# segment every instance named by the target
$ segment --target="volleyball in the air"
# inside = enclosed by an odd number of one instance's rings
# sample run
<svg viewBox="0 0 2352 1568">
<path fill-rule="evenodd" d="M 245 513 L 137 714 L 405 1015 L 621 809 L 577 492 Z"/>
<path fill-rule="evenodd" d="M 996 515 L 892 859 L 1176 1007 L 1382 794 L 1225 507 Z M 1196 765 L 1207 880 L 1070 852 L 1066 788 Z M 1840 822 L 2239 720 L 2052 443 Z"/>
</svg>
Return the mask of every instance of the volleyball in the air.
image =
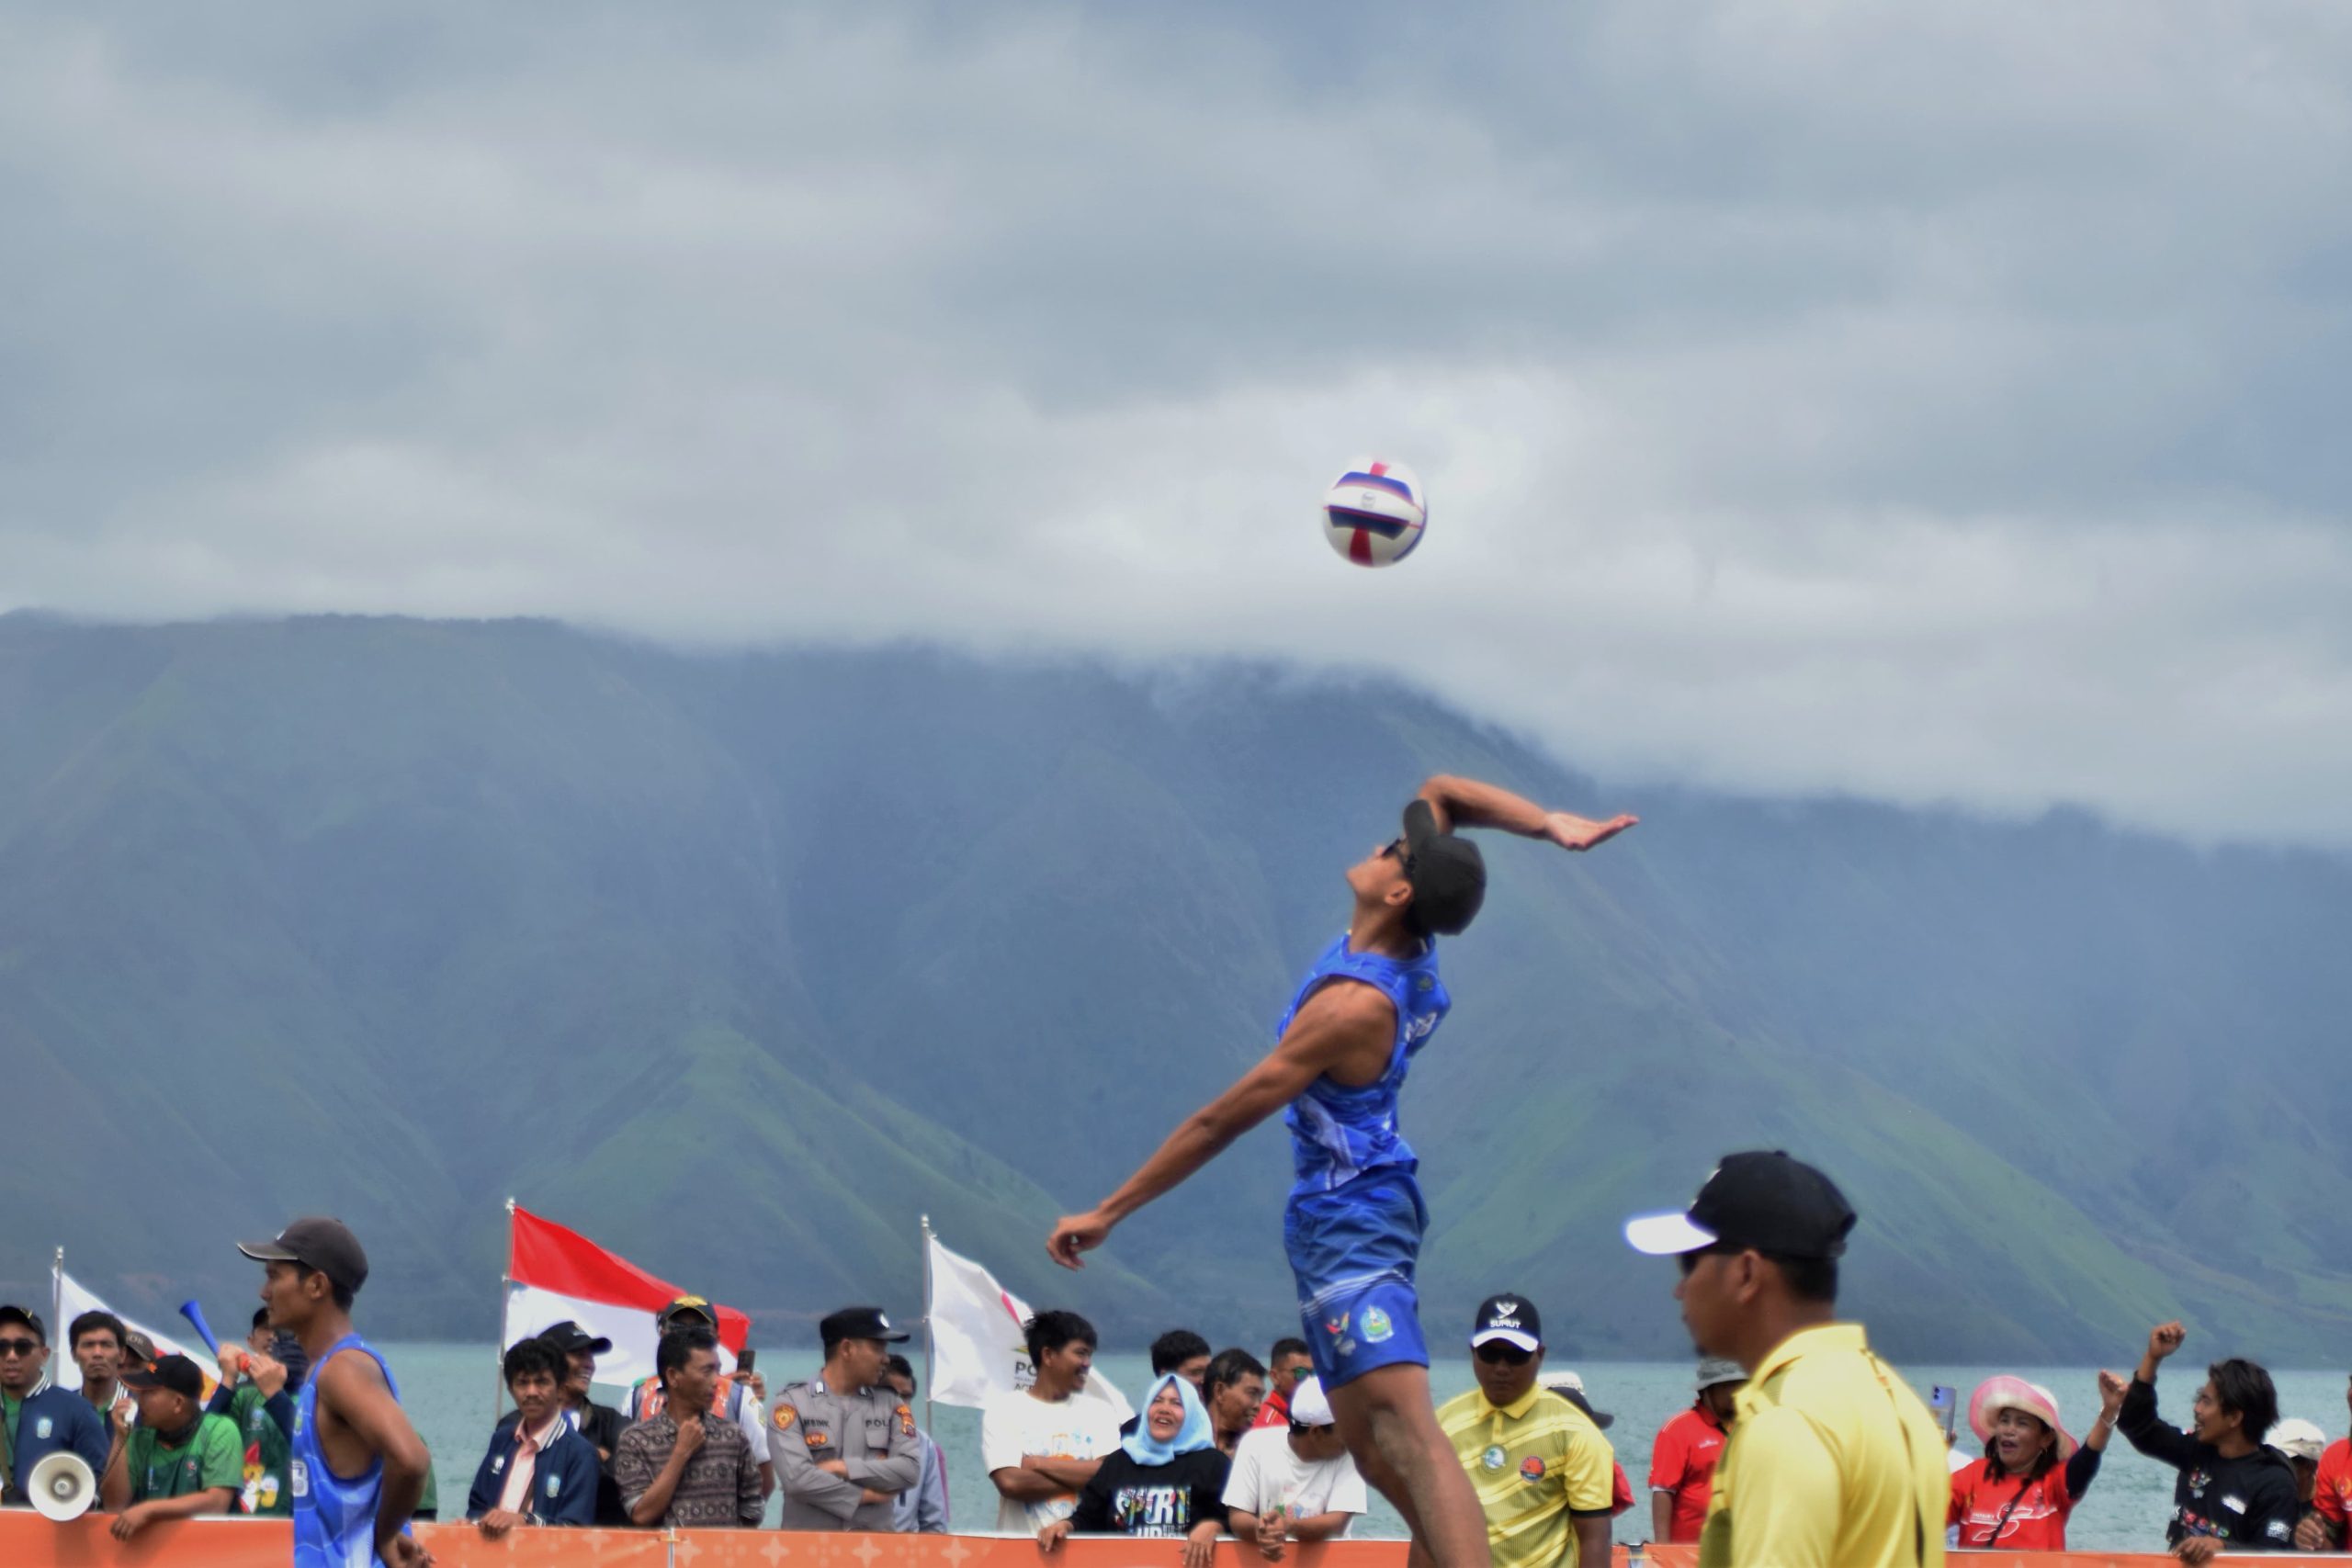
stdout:
<svg viewBox="0 0 2352 1568">
<path fill-rule="evenodd" d="M 1333 549 L 1352 563 L 1366 567 L 1385 567 L 1406 558 L 1420 543 L 1427 520 L 1426 495 L 1417 476 L 1404 464 L 1367 456 L 1353 462 L 1328 489 L 1323 505 L 1327 536 Z"/>
</svg>

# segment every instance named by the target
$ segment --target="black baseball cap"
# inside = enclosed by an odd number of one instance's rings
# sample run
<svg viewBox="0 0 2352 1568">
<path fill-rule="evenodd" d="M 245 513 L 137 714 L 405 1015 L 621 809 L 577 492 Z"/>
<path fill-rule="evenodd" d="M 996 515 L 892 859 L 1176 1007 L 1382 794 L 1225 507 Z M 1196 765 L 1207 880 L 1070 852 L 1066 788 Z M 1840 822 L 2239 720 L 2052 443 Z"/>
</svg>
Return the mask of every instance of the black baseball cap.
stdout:
<svg viewBox="0 0 2352 1568">
<path fill-rule="evenodd" d="M 1748 1151 L 1724 1156 L 1686 1212 L 1634 1217 L 1624 1224 L 1625 1239 L 1638 1251 L 1656 1256 L 1679 1255 L 1722 1245 L 1795 1258 L 1834 1258 L 1841 1255 L 1858 1215 L 1827 1176 L 1781 1151 Z"/>
<path fill-rule="evenodd" d="M 1503 1341 L 1531 1354 L 1543 1347 L 1540 1315 L 1533 1304 L 1519 1294 L 1506 1294 L 1487 1297 L 1478 1309 L 1469 1343 L 1473 1349 L 1491 1341 Z"/>
<path fill-rule="evenodd" d="M 827 1315 L 820 1322 L 820 1338 L 824 1345 L 830 1346 L 841 1340 L 855 1338 L 903 1343 L 910 1338 L 910 1334 L 895 1329 L 881 1308 L 870 1306 L 854 1306 L 842 1309 Z"/>
<path fill-rule="evenodd" d="M 655 1322 L 658 1332 L 665 1335 L 678 1326 L 682 1318 L 697 1317 L 714 1332 L 718 1326 L 718 1313 L 705 1298 L 692 1294 L 677 1297 L 656 1314 Z"/>
<path fill-rule="evenodd" d="M 46 1327 L 40 1316 L 28 1309 L 12 1303 L 0 1304 L 0 1325 L 19 1325 L 29 1329 L 44 1346 L 48 1343 Z"/>
<path fill-rule="evenodd" d="M 1427 933 L 1455 935 L 1469 926 L 1483 903 L 1487 878 L 1482 853 L 1471 840 L 1438 828 L 1431 806 L 1418 797 L 1406 807 L 1403 817 L 1404 837 L 1403 872 L 1415 895 L 1408 915 L 1415 927 Z"/>
<path fill-rule="evenodd" d="M 203 1397 L 203 1372 L 193 1360 L 182 1354 L 164 1355 L 153 1362 L 125 1370 L 120 1375 L 120 1382 L 135 1390 L 164 1389 L 197 1401 Z"/>
<path fill-rule="evenodd" d="M 562 1320 L 541 1331 L 537 1337 L 563 1353 L 583 1350 L 599 1355 L 610 1352 L 614 1344 L 608 1337 L 591 1335 L 573 1320 Z"/>
<path fill-rule="evenodd" d="M 368 1259 L 355 1235 L 340 1220 L 322 1216 L 305 1216 L 289 1224 L 271 1241 L 238 1243 L 238 1249 L 246 1257 L 263 1262 L 280 1261 L 298 1263 L 324 1275 L 332 1283 L 356 1294 L 365 1283 L 368 1270 Z"/>
</svg>

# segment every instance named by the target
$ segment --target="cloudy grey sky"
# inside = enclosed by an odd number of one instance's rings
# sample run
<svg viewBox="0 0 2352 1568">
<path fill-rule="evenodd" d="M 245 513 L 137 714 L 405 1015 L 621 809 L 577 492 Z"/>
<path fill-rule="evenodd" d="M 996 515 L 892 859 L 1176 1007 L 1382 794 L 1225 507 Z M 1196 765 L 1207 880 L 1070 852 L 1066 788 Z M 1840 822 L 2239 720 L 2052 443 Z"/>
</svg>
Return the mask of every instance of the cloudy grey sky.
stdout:
<svg viewBox="0 0 2352 1568">
<path fill-rule="evenodd" d="M 933 638 L 990 651 L 1261 655 L 1406 674 L 1603 774 L 2030 811 L 2061 799 L 2190 835 L 2352 841 L 2352 6 L 2319 3 L 1623 3 L 1575 6 L 155 6 L 0 9 L 0 605 L 140 618 L 311 610 L 551 615 L 693 642 Z M 1401 568 L 1367 573 L 1326 549 L 1315 507 L 1331 473 L 1368 447 L 1415 464 L 1433 496 L 1428 544 Z"/>
</svg>

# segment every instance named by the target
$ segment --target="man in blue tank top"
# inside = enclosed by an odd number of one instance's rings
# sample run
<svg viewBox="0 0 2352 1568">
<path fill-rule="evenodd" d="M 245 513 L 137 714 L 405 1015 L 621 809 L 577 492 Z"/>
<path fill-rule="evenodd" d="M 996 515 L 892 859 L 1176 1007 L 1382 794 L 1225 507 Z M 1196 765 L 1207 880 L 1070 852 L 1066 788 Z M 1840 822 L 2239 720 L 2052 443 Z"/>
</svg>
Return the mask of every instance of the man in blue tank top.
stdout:
<svg viewBox="0 0 2352 1568">
<path fill-rule="evenodd" d="M 1464 931 L 1484 901 L 1484 859 L 1455 828 L 1493 828 L 1582 852 L 1634 826 L 1632 816 L 1599 822 L 1544 808 L 1497 786 L 1444 775 L 1429 781 L 1404 811 L 1404 834 L 1346 872 L 1354 904 L 1349 930 L 1311 967 L 1278 1026 L 1275 1049 L 1222 1095 L 1187 1119 L 1125 1183 L 1089 1213 L 1062 1218 L 1046 1244 L 1057 1262 L 1074 1269 L 1128 1214 L 1179 1185 L 1248 1130 L 1285 1106 L 1296 1171 L 1285 1214 L 1285 1238 L 1311 1356 L 1358 1467 L 1394 1503 L 1412 1531 L 1414 1564 L 1464 1568 L 1489 1562 L 1486 1516 L 1433 1413 L 1413 1279 L 1426 1216 L 1415 1177 L 1418 1160 L 1398 1128 L 1397 1100 L 1411 1059 L 1427 1043 L 1451 1004 L 1438 972 L 1435 937 Z"/>
<path fill-rule="evenodd" d="M 365 1253 L 349 1229 L 332 1218 L 308 1217 L 294 1221 L 271 1241 L 239 1244 L 241 1252 L 266 1266 L 260 1294 L 273 1328 L 289 1330 L 300 1340 L 311 1368 L 297 1404 L 288 1478 L 297 1568 L 430 1568 L 434 1558 L 406 1529 L 423 1495 L 431 1458 L 400 1404 L 397 1386 L 382 1358 L 352 1327 L 349 1312 L 368 1271 Z"/>
</svg>

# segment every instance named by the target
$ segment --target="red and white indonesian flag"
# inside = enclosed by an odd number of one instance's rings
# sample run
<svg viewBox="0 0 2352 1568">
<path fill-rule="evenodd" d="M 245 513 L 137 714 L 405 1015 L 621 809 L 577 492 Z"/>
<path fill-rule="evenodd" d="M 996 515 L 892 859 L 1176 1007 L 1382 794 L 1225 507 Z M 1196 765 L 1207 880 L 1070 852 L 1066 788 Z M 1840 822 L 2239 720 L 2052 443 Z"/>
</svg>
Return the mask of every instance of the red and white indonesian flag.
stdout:
<svg viewBox="0 0 2352 1568">
<path fill-rule="evenodd" d="M 930 1397 L 935 1403 L 978 1407 L 996 1393 L 1027 1388 L 1035 1379 L 1028 1355 L 1023 1325 L 1032 1314 L 1027 1305 L 1001 1288 L 986 1269 L 944 1247 L 934 1235 L 927 1237 L 930 1298 L 926 1304 L 933 1364 Z M 1079 1396 L 1096 1399 L 1115 1409 L 1122 1423 L 1135 1413 L 1125 1396 L 1104 1377 L 1091 1374 Z"/>
<path fill-rule="evenodd" d="M 83 1313 L 94 1311 L 113 1313 L 130 1330 L 143 1334 L 153 1343 L 158 1356 L 184 1355 L 196 1363 L 205 1376 L 204 1398 L 208 1401 L 217 1386 L 217 1359 L 189 1332 L 184 1339 L 164 1334 L 113 1310 L 106 1302 L 78 1283 L 59 1266 L 53 1267 L 54 1318 L 50 1337 L 52 1348 L 50 1371 L 52 1381 L 59 1387 L 77 1392 L 81 1387 L 81 1375 L 67 1341 L 71 1322 Z M 242 1333 L 233 1343 L 243 1344 Z"/>
<path fill-rule="evenodd" d="M 621 1385 L 653 1373 L 656 1347 L 655 1314 L 686 1292 L 566 1228 L 514 1206 L 511 1213 L 509 1279 L 501 1344 L 508 1346 L 567 1319 L 612 1342 L 613 1351 L 598 1357 L 597 1382 Z M 724 1363 L 731 1370 L 734 1354 L 747 1344 L 750 1324 L 742 1311 L 714 1304 Z"/>
</svg>

